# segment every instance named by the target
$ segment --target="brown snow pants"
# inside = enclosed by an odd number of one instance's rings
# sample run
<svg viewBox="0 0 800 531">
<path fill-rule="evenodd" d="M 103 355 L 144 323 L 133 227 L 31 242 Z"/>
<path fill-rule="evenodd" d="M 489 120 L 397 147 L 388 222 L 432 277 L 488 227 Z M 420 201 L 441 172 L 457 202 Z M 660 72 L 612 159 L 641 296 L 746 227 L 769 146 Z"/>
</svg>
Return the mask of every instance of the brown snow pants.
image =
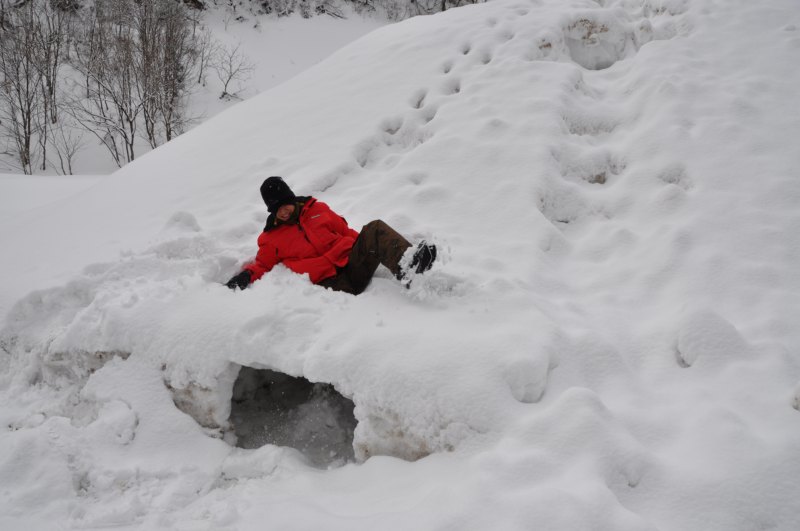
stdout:
<svg viewBox="0 0 800 531">
<path fill-rule="evenodd" d="M 388 268 L 398 279 L 401 274 L 399 263 L 404 253 L 411 245 L 407 240 L 384 222 L 380 220 L 374 220 L 363 227 L 350 253 L 348 262 L 343 268 L 337 268 L 337 275 L 323 280 L 319 284 L 324 287 L 337 291 L 342 291 L 356 295 L 362 293 L 369 284 L 376 269 L 381 264 Z"/>
</svg>

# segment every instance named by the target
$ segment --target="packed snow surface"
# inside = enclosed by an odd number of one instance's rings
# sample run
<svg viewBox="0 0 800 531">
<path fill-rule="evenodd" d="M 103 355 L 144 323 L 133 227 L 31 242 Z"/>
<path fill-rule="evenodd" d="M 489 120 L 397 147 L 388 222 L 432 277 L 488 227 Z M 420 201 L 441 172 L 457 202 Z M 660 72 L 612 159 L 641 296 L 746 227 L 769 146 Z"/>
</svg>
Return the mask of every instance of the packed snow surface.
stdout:
<svg viewBox="0 0 800 531">
<path fill-rule="evenodd" d="M 794 1 L 498 0 L 378 29 L 283 85 L 241 104 L 70 197 L 2 219 L 4 311 L 0 387 L 0 529 L 190 529 L 725 530 L 800 530 L 800 210 L 800 108 L 795 101 L 800 80 L 800 11 Z M 441 251 L 434 268 L 405 289 L 383 269 L 360 297 L 327 291 L 279 266 L 244 292 L 233 292 L 221 285 L 252 257 L 266 214 L 257 187 L 268 175 L 283 175 L 298 194 L 310 194 L 329 204 L 356 228 L 379 217 L 413 240 L 432 239 Z M 230 428 L 231 404 L 240 368 L 264 369 L 331 385 L 356 405 L 352 461 L 326 469 L 296 449 L 269 444 L 256 449 L 237 448 Z"/>
</svg>

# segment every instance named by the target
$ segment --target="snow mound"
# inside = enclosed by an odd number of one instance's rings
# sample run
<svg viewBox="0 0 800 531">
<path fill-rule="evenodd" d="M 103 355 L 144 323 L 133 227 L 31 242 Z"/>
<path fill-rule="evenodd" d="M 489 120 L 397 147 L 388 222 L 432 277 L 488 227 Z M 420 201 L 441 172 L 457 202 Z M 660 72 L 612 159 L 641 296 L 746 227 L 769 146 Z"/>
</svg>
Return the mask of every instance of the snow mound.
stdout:
<svg viewBox="0 0 800 531">
<path fill-rule="evenodd" d="M 693 312 L 685 317 L 678 336 L 678 353 L 682 362 L 687 366 L 694 366 L 701 358 L 704 362 L 717 364 L 736 359 L 749 354 L 749 349 L 745 341 L 732 324 L 714 312 L 701 310 Z"/>
<path fill-rule="evenodd" d="M 800 118 L 795 111 L 797 39 L 786 23 L 797 11 L 789 0 L 769 4 L 664 1 L 498 1 L 384 27 L 261 97 L 242 103 L 81 193 L 80 200 L 59 202 L 0 229 L 18 251 L 8 257 L 9 277 L 38 288 L 15 302 L 0 333 L 2 414 L 0 477 L 17 476 L 2 507 L 36 507 L 36 518 L 58 517 L 76 527 L 143 526 L 173 528 L 241 527 L 373 529 L 529 529 L 532 524 L 555 529 L 796 529 L 800 512 L 797 480 L 800 284 L 796 168 Z M 442 258 L 407 289 L 383 269 L 359 297 L 330 292 L 279 266 L 244 292 L 232 292 L 222 284 L 252 257 L 266 214 L 257 189 L 263 177 L 283 174 L 298 194 L 318 196 L 358 228 L 379 217 L 412 240 L 436 241 Z M 269 444 L 257 449 L 235 448 L 237 378 L 243 370 L 270 371 L 333 389 L 353 403 L 352 463 L 322 471 L 298 451 Z"/>
</svg>

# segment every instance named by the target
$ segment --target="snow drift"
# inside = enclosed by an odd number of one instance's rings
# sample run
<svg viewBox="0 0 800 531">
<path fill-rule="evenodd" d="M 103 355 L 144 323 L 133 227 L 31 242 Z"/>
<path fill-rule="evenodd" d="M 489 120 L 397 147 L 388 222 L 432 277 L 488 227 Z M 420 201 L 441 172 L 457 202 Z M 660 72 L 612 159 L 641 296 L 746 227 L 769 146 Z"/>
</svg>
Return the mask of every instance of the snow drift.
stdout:
<svg viewBox="0 0 800 531">
<path fill-rule="evenodd" d="M 10 275 L 40 288 L 13 305 L 2 333 L 3 361 L 3 476 L 17 474 L 6 507 L 38 507 L 32 519 L 65 514 L 77 527 L 116 525 L 303 528 L 470 529 L 794 529 L 798 525 L 800 416 L 797 411 L 798 281 L 797 151 L 786 147 L 800 134 L 800 121 L 794 101 L 798 44 L 792 4 L 712 3 L 567 1 L 500 1 L 412 20 L 376 31 L 284 85 L 233 108 L 80 194 L 0 229 L 16 252 L 7 258 Z M 220 285 L 251 256 L 266 214 L 257 190 L 263 177 L 283 174 L 298 193 L 313 195 L 333 206 L 356 228 L 379 217 L 413 240 L 433 239 L 443 257 L 407 291 L 383 271 L 360 297 L 326 291 L 280 267 L 242 293 Z M 235 449 L 227 443 L 234 384 L 242 366 L 328 383 L 355 404 L 354 456 L 359 463 L 319 474 L 286 448 Z M 7 520 L 27 517 L 9 509 Z"/>
</svg>

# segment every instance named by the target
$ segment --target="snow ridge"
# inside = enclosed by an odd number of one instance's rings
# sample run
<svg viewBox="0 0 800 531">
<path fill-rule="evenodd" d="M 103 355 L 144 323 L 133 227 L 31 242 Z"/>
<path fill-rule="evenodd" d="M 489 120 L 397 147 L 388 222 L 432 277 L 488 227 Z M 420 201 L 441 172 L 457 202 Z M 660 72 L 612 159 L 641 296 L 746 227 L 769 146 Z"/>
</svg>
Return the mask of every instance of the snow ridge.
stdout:
<svg viewBox="0 0 800 531">
<path fill-rule="evenodd" d="M 800 159 L 783 141 L 765 139 L 779 123 L 788 139 L 800 134 L 800 116 L 772 102 L 792 102 L 798 74 L 786 68 L 798 49 L 791 1 L 765 8 L 737 1 L 724 5 L 682 1 L 500 1 L 383 27 L 267 95 L 245 102 L 115 174 L 113 183 L 96 185 L 77 202 L 57 206 L 49 219 L 70 219 L 97 261 L 68 281 L 30 294 L 15 305 L 2 330 L 4 419 L 2 474 L 36 461 L 15 485 L 7 505 L 49 499 L 37 515 L 66 515 L 75 526 L 139 525 L 148 528 L 277 528 L 406 529 L 796 529 L 798 522 L 798 361 L 798 241 L 786 246 L 785 228 L 800 228 L 794 208 L 798 188 L 790 176 Z M 266 215 L 256 189 L 263 176 L 283 174 L 296 190 L 328 202 L 356 228 L 379 216 L 412 239 L 434 239 L 443 257 L 407 291 L 383 270 L 361 297 L 323 290 L 280 266 L 242 293 L 220 285 L 251 256 Z M 228 445 L 232 391 L 241 367 L 270 370 L 331 384 L 355 404 L 354 463 L 322 472 L 293 450 L 271 446 L 246 451 Z M 43 236 L 50 252 L 79 243 L 58 229 Z M 35 477 L 47 469 L 59 471 L 46 486 Z M 120 215 L 119 196 L 137 207 Z M 742 67 L 739 58 L 772 57 Z M 77 213 L 91 203 L 91 220 Z"/>
</svg>

